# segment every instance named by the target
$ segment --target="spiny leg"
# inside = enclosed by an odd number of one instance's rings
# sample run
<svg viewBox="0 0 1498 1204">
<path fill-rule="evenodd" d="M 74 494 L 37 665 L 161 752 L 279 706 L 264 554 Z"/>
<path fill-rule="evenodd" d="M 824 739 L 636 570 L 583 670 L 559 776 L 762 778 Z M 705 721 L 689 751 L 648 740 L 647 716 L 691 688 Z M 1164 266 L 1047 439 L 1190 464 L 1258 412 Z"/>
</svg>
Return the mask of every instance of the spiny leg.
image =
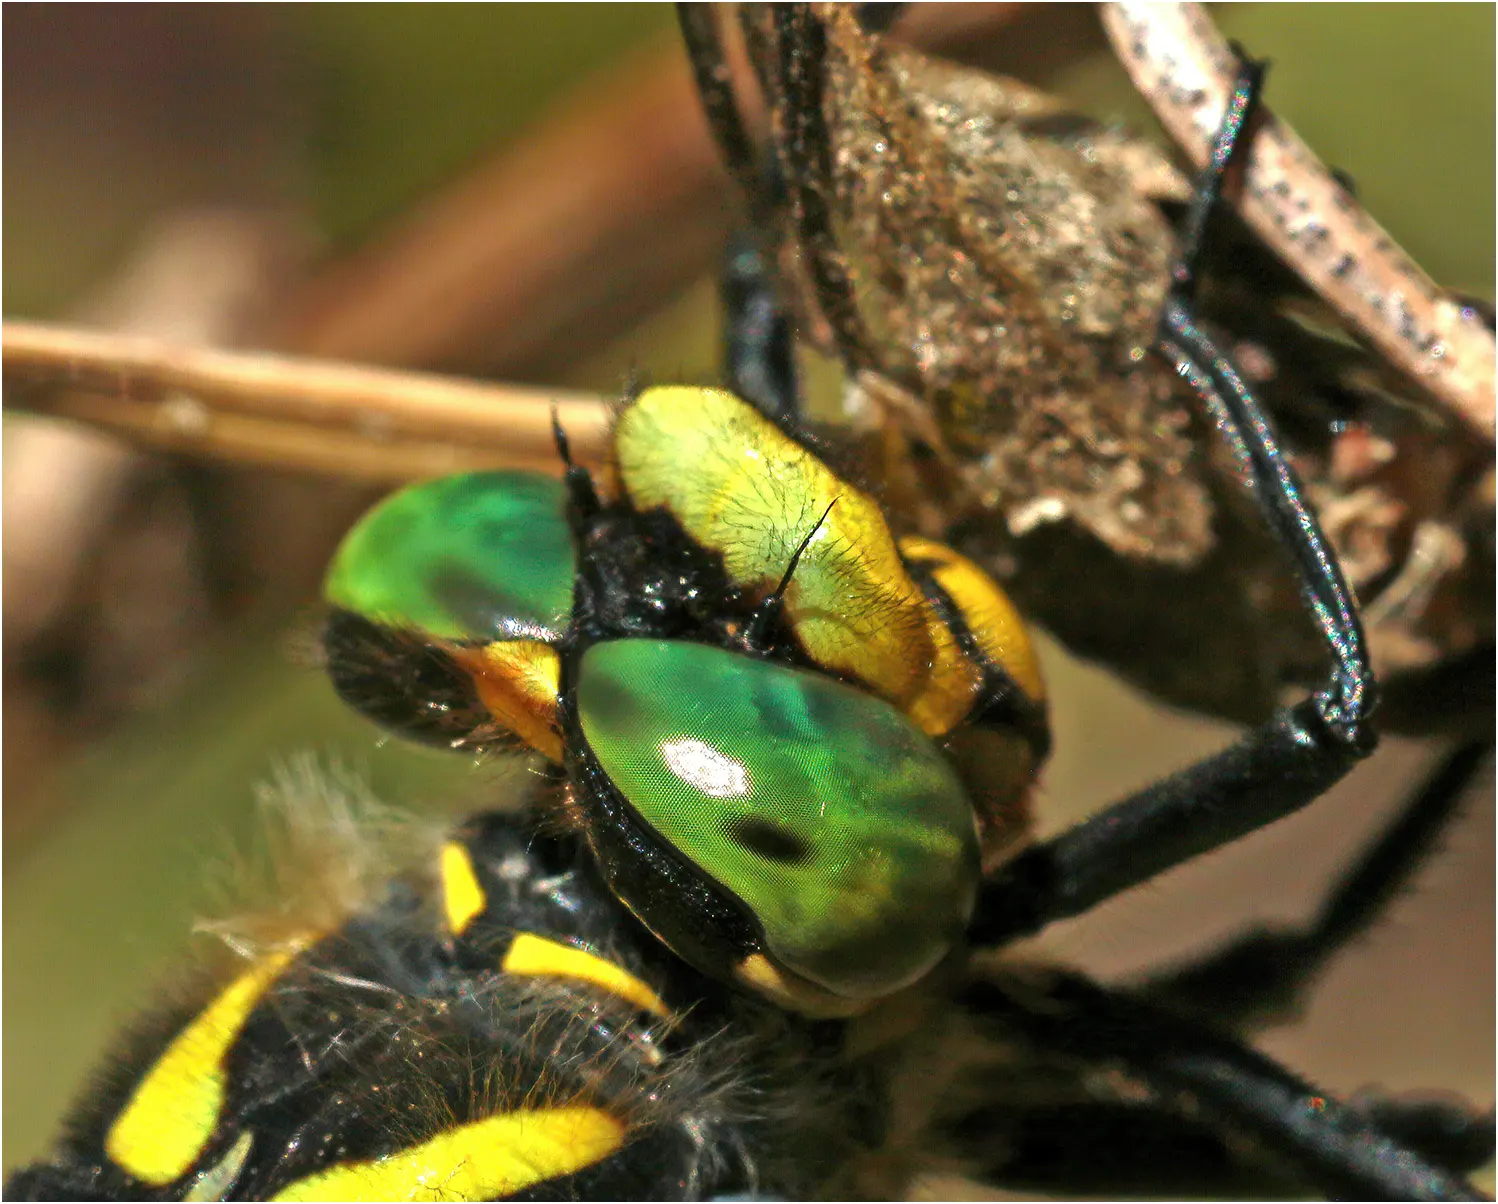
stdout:
<svg viewBox="0 0 1498 1204">
<path fill-rule="evenodd" d="M 778 301 L 766 256 L 755 233 L 772 228 L 771 214 L 785 200 L 783 183 L 773 157 L 764 163 L 744 127 L 733 92 L 731 77 L 723 52 L 717 6 L 683 2 L 677 6 L 679 23 L 707 121 L 728 169 L 750 206 L 750 228 L 737 230 L 730 239 L 719 284 L 724 314 L 723 378 L 728 387 L 772 418 L 791 421 L 799 412 L 793 333 L 788 319 Z"/>
<path fill-rule="evenodd" d="M 1214 1018 L 1217 1023 L 1232 1027 L 1280 1022 L 1294 1017 L 1309 985 L 1332 957 L 1369 928 L 1425 861 L 1491 750 L 1482 742 L 1461 746 L 1446 755 L 1413 796 L 1329 892 L 1315 916 L 1303 926 L 1255 929 L 1244 933 L 1200 959 L 1159 972 L 1142 985 L 1147 994 Z"/>
<path fill-rule="evenodd" d="M 780 92 L 779 106 L 783 129 L 779 141 L 784 166 L 786 199 L 802 256 L 822 314 L 829 323 L 844 363 L 865 362 L 868 336 L 858 310 L 853 283 L 839 245 L 832 218 L 832 199 L 835 193 L 832 141 L 824 109 L 827 59 L 826 30 L 809 5 L 784 3 L 771 6 L 776 45 L 774 69 Z"/>
<path fill-rule="evenodd" d="M 744 126 L 736 103 L 731 74 L 723 52 L 718 20 L 723 11 L 718 5 L 703 3 L 677 3 L 678 21 L 707 121 L 730 174 L 749 203 L 754 217 L 761 217 L 760 209 L 767 204 L 757 163 L 758 154 Z"/>
<path fill-rule="evenodd" d="M 1251 930 L 1200 959 L 1151 976 L 1140 988 L 1148 996 L 1212 1019 L 1217 1025 L 1239 1030 L 1293 1019 L 1302 1006 L 1306 991 L 1329 960 L 1370 927 L 1428 857 L 1491 751 L 1489 743 L 1475 742 L 1450 751 L 1401 810 L 1332 889 L 1311 921 L 1301 927 Z M 1452 1173 L 1471 1173 L 1493 1159 L 1495 1140 L 1494 1115 L 1457 1100 L 1369 1094 L 1350 1103 L 1392 1138 Z"/>
<path fill-rule="evenodd" d="M 1206 165 L 1193 184 L 1193 195 L 1182 232 L 1179 258 L 1173 272 L 1173 292 L 1180 299 L 1188 301 L 1195 295 L 1198 268 L 1208 225 L 1219 205 L 1227 178 L 1249 146 L 1245 136 L 1260 101 L 1266 64 L 1248 59 L 1234 43 L 1240 61 L 1239 74 L 1231 93 Z"/>
<path fill-rule="evenodd" d="M 1030 933 L 1057 919 L 1075 915 L 1170 868 L 1286 816 L 1315 800 L 1372 751 L 1377 739 L 1369 721 L 1377 693 L 1358 614 L 1339 567 L 1262 410 L 1232 364 L 1196 324 L 1189 305 L 1196 267 L 1187 259 L 1179 270 L 1161 322 L 1159 349 L 1192 384 L 1242 463 L 1271 527 L 1291 558 L 1334 666 L 1324 686 L 1302 702 L 1282 709 L 1231 747 L 1136 794 L 1052 840 L 1034 846 L 1003 868 L 984 888 L 970 936 L 977 942 L 1000 942 Z M 1241 153 L 1261 71 L 1250 64 L 1242 74 L 1196 203 L 1212 206 L 1236 151 Z"/>
<path fill-rule="evenodd" d="M 1053 970 L 1042 980 L 973 977 L 957 994 L 957 1005 L 998 1040 L 1042 1049 L 1102 1071 L 1112 1067 L 1149 1090 L 1163 1110 L 1208 1117 L 1227 1133 L 1245 1136 L 1270 1154 L 1301 1182 L 1329 1195 L 1398 1200 L 1479 1199 L 1480 1195 L 1458 1175 L 1392 1137 L 1371 1113 L 1331 1098 L 1230 1035 L 1163 1008 L 1134 994 L 1108 990 L 1078 975 Z"/>
<path fill-rule="evenodd" d="M 1303 1187 L 1271 1158 L 1250 1156 L 1207 1118 L 1164 1106 L 1156 1099 L 1102 1100 L 1087 1097 L 1087 1083 L 1078 1080 L 1073 1100 L 1036 1100 L 1026 1092 L 1017 1098 L 988 1101 L 936 1126 L 935 1131 L 943 1146 L 953 1151 L 973 1180 L 1057 1198 L 1169 1199 L 1174 1198 L 1291 1198 Z"/>
<path fill-rule="evenodd" d="M 1402 1096 L 1367 1096 L 1360 1094 L 1349 1102 L 1395 1140 L 1419 1152 L 1422 1156 L 1455 1173 L 1472 1174 L 1493 1161 L 1495 1150 L 1495 1115 L 1493 1111 L 1479 1112 L 1463 1101 Z"/>
<path fill-rule="evenodd" d="M 746 130 L 735 100 L 714 5 L 679 3 L 678 18 L 707 120 L 727 167 L 749 203 L 751 226 L 767 234 L 777 228 L 779 214 L 787 213 L 820 310 L 830 326 L 844 362 L 860 362 L 867 340 L 847 266 L 839 247 L 830 209 L 834 192 L 832 140 L 824 109 L 827 52 L 825 27 L 809 5 L 786 3 L 772 6 L 768 18 L 774 38 L 766 40 L 751 15 L 739 14 L 777 129 L 772 153 L 762 163 Z M 882 29 L 898 15 L 900 5 L 871 5 L 859 15 L 867 29 Z"/>
<path fill-rule="evenodd" d="M 1260 1193 L 1269 1198 L 1291 1197 L 1305 1187 L 1279 1160 L 1254 1153 L 1207 1117 L 1154 1098 L 1099 1099 L 1084 1077 L 1075 1079 L 1070 1098 L 1037 1099 L 1028 1090 L 1011 1099 L 994 1098 L 939 1124 L 938 1131 L 982 1181 L 1028 1188 L 1058 1196 L 1074 1194 L 1137 1198 L 1189 1197 L 1234 1198 Z M 1469 1175 L 1493 1160 L 1494 1114 L 1477 1112 L 1454 1100 L 1405 1097 L 1371 1097 L 1360 1094 L 1345 1103 L 1396 1141 L 1452 1175 Z"/>
</svg>

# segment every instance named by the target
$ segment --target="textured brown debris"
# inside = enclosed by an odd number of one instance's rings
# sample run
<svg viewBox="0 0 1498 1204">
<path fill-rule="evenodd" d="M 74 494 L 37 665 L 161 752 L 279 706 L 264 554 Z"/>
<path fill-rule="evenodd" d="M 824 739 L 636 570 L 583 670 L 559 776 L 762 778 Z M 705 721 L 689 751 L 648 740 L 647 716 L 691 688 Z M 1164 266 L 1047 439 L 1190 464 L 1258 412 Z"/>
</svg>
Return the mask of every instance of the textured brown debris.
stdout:
<svg viewBox="0 0 1498 1204">
<path fill-rule="evenodd" d="M 876 473 L 911 522 L 949 534 L 997 570 L 1023 608 L 1072 646 L 1173 702 L 1244 720 L 1263 713 L 1286 686 L 1318 680 L 1323 656 L 1292 579 L 1196 399 L 1150 349 L 1175 250 L 1172 217 L 1188 194 L 1188 179 L 1154 146 L 1078 117 L 1024 85 L 937 61 L 864 31 L 845 8 L 751 11 L 744 30 L 773 113 L 770 125 L 788 195 L 779 220 L 781 268 L 809 336 L 854 373 L 849 409 L 870 427 Z M 1474 700 L 1458 693 L 1435 720 L 1430 697 L 1401 701 L 1404 687 L 1491 644 L 1493 627 L 1489 441 L 1416 379 L 1361 342 L 1349 324 L 1230 218 L 1209 241 L 1200 306 L 1279 419 L 1289 447 L 1366 607 L 1377 668 L 1394 682 L 1388 718 L 1396 724 L 1465 724 Z M 819 104 L 810 118 L 795 110 L 814 86 Z"/>
</svg>

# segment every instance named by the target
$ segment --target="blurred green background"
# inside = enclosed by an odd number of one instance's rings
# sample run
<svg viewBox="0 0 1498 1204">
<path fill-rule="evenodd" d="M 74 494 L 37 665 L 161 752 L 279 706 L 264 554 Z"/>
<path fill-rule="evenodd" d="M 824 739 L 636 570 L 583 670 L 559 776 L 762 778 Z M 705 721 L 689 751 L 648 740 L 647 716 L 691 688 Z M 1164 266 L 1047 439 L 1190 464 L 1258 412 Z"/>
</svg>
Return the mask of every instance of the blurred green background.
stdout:
<svg viewBox="0 0 1498 1204">
<path fill-rule="evenodd" d="M 4 306 L 7 318 L 59 316 L 117 264 L 147 225 L 182 204 L 224 201 L 282 206 L 334 247 L 356 243 L 499 143 L 516 138 L 558 98 L 622 52 L 671 28 L 670 8 L 632 5 L 5 6 Z M 231 854 L 261 841 L 253 788 L 288 758 L 307 751 L 366 776 L 387 800 L 449 812 L 512 796 L 517 786 L 502 768 L 390 745 L 343 711 L 293 647 L 315 622 L 310 605 L 288 619 L 258 618 L 203 651 L 183 684 L 26 787 L 42 797 L 43 819 L 5 847 L 4 1110 L 7 1167 L 38 1155 L 116 1028 L 163 979 L 196 917 L 223 904 L 211 884 Z M 1354 176 L 1365 204 L 1441 283 L 1492 297 L 1494 250 L 1494 10 L 1490 5 L 1233 5 L 1217 12 L 1228 33 L 1274 63 L 1268 99 L 1329 162 Z M 1492 807 L 1477 806 L 1408 907 L 1325 985 L 1306 1024 L 1271 1036 L 1267 1047 L 1331 1088 L 1445 1086 L 1492 1101 Z M 1205 942 L 1251 912 L 1294 916 L 1416 772 L 1423 750 L 1404 746 L 1320 808 L 1053 934 L 1051 947 L 1103 973 L 1120 973 Z M 1220 744 L 1229 728 L 1168 714 L 1046 645 L 1058 751 L 1044 783 L 1050 827 Z M 651 365 L 658 375 L 707 376 L 715 361 L 716 315 L 707 280 L 615 346 L 584 348 L 550 383 L 614 392 L 631 364 Z M 1101 54 L 1037 81 L 1099 114 L 1149 124 L 1115 64 Z"/>
</svg>

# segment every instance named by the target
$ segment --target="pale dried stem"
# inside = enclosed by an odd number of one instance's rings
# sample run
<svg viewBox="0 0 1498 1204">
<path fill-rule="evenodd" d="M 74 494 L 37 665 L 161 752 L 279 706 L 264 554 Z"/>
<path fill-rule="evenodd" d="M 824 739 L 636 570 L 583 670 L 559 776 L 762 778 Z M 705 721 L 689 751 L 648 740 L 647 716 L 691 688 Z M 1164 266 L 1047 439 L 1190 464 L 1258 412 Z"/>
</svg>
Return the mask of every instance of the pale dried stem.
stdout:
<svg viewBox="0 0 1498 1204">
<path fill-rule="evenodd" d="M 1259 237 L 1389 360 L 1423 385 L 1434 398 L 1490 441 L 1494 436 L 1495 337 L 1478 318 L 1438 286 L 1394 242 L 1288 126 L 1264 109 L 1250 148 L 1242 194 L 1232 199 Z M 1237 73 L 1237 59 L 1200 5 L 1133 1 L 1103 5 L 1103 22 L 1119 58 L 1165 128 L 1197 165 L 1205 164 Z"/>
<path fill-rule="evenodd" d="M 131 444 L 72 424 L 21 422 L 7 428 L 3 487 L 4 569 L 11 584 L 4 597 L 5 637 L 12 652 L 51 626 L 66 608 L 106 541 L 117 552 L 131 537 L 118 531 L 120 501 L 140 479 L 143 465 Z M 268 304 L 303 259 L 300 241 L 282 218 L 249 210 L 206 207 L 180 210 L 157 222 L 126 261 L 76 308 L 84 325 L 207 347 L 233 342 L 261 306 Z"/>
<path fill-rule="evenodd" d="M 363 480 L 396 481 L 488 467 L 518 467 L 560 472 L 550 421 L 553 403 L 579 463 L 596 464 L 602 460 L 609 418 L 607 403 L 595 396 L 548 389 L 489 384 L 275 355 L 218 351 L 67 327 L 11 322 L 2 327 L 6 404 L 83 422 L 157 448 Z"/>
</svg>

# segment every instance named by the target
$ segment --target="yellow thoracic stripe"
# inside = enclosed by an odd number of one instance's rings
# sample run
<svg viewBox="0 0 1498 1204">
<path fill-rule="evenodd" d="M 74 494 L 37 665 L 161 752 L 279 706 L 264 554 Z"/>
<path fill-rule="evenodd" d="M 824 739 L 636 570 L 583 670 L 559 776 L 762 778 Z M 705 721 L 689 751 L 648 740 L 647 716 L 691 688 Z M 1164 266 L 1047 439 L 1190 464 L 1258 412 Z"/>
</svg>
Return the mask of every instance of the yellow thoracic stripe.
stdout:
<svg viewBox="0 0 1498 1204">
<path fill-rule="evenodd" d="M 486 906 L 485 896 L 474 869 L 467 849 L 460 843 L 448 842 L 443 847 L 441 854 L 441 881 L 445 914 L 449 930 L 455 935 L 461 935 Z"/>
<path fill-rule="evenodd" d="M 1044 702 L 1045 690 L 1038 663 L 1022 617 L 1002 589 L 977 564 L 944 545 L 916 536 L 905 536 L 898 542 L 901 552 L 912 560 L 925 562 L 937 582 L 956 605 L 972 635 L 987 658 L 1006 672 L 1033 702 Z"/>
<path fill-rule="evenodd" d="M 424 1143 L 381 1159 L 336 1165 L 303 1178 L 271 1197 L 278 1201 L 439 1201 L 496 1199 L 538 1183 L 580 1170 L 614 1153 L 623 1143 L 625 1124 L 616 1117 L 598 1108 L 574 1106 L 545 1109 L 515 1110 L 449 1129 Z"/>
<path fill-rule="evenodd" d="M 586 951 L 528 933 L 516 934 L 500 968 L 506 973 L 519 976 L 549 976 L 585 981 L 600 987 L 640 1008 L 663 1018 L 669 1015 L 669 1008 L 647 985 L 617 965 Z"/>
<path fill-rule="evenodd" d="M 224 1059 L 257 1002 L 305 943 L 269 955 L 234 980 L 173 1039 L 136 1087 L 128 1103 L 110 1127 L 105 1142 L 106 1153 L 120 1167 L 144 1182 L 160 1187 L 177 1179 L 189 1169 L 217 1129 L 225 1098 L 226 1082 Z"/>
</svg>

